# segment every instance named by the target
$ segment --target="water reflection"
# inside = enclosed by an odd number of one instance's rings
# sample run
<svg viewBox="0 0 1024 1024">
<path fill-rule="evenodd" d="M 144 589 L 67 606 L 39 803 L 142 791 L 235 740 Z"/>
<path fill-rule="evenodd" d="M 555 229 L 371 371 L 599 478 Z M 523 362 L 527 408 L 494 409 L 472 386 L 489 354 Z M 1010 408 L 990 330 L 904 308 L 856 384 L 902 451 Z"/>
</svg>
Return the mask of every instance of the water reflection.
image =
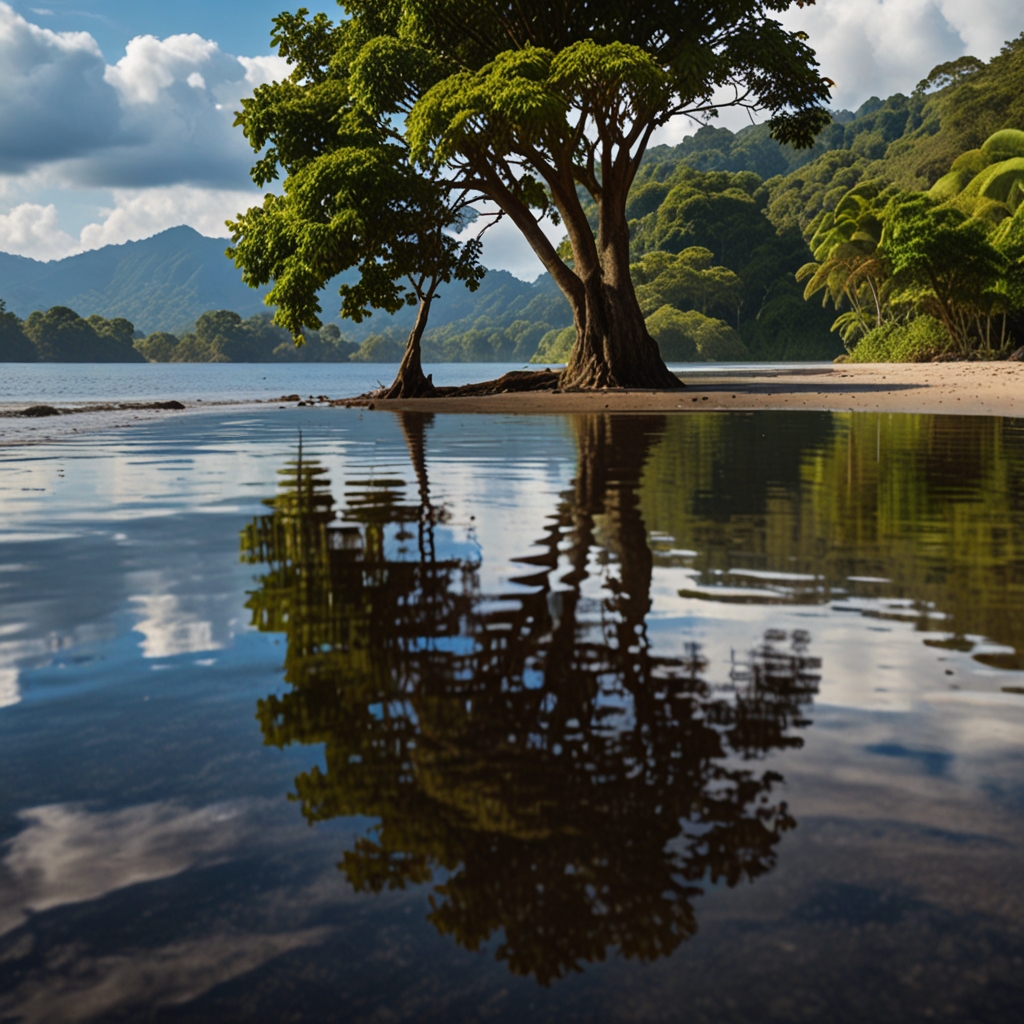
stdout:
<svg viewBox="0 0 1024 1024">
<path fill-rule="evenodd" d="M 698 645 L 680 645 L 681 657 L 654 651 L 647 630 L 653 562 L 640 502 L 641 473 L 667 432 L 664 418 L 582 416 L 573 421 L 578 471 L 532 553 L 517 560 L 523 571 L 499 594 L 481 590 L 479 549 L 454 540 L 443 500 L 431 495 L 425 440 L 430 418 L 408 415 L 401 421 L 419 492 L 411 499 L 399 478 L 348 480 L 344 503 L 337 508 L 324 469 L 300 451 L 283 472 L 278 494 L 242 534 L 243 560 L 267 566 L 248 602 L 256 628 L 286 633 L 285 694 L 260 700 L 257 712 L 267 744 L 323 744 L 325 761 L 295 779 L 295 796 L 310 823 L 349 814 L 374 817 L 379 824 L 344 854 L 339 866 L 357 891 L 374 892 L 433 880 L 428 919 L 469 950 L 500 934 L 496 955 L 512 970 L 546 984 L 612 951 L 648 961 L 670 952 L 698 929 L 693 902 L 706 884 L 736 884 L 772 869 L 780 837 L 796 823 L 776 791 L 782 777 L 759 762 L 771 751 L 797 745 L 819 678 L 806 633 L 770 631 L 725 685 L 710 684 Z"/>
<path fill-rule="evenodd" d="M 656 563 L 684 565 L 691 572 L 687 592 L 703 599 L 814 604 L 832 603 L 914 623 L 936 643 L 971 654 L 979 664 L 1000 669 L 1024 669 L 1024 544 L 1019 525 L 1024 514 L 1024 421 L 980 417 L 805 414 L 799 417 L 734 416 L 674 417 L 668 423 L 665 440 L 651 455 L 640 500 L 649 529 L 664 540 L 655 544 Z"/>
</svg>

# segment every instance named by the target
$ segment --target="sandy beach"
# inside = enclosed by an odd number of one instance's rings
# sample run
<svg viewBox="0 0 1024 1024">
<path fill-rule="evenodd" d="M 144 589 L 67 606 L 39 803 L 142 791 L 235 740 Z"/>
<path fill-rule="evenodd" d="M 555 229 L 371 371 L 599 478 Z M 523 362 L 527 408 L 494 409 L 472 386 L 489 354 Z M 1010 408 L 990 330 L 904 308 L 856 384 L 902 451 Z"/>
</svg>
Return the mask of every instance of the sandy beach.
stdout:
<svg viewBox="0 0 1024 1024">
<path fill-rule="evenodd" d="M 626 390 L 585 393 L 536 393 L 373 402 L 374 409 L 444 412 L 522 414 L 600 412 L 803 410 L 1010 416 L 1024 416 L 1024 362 L 975 362 L 971 363 L 838 365 L 809 371 L 774 368 L 758 372 L 721 370 L 684 378 L 688 386 L 679 392 Z"/>
</svg>

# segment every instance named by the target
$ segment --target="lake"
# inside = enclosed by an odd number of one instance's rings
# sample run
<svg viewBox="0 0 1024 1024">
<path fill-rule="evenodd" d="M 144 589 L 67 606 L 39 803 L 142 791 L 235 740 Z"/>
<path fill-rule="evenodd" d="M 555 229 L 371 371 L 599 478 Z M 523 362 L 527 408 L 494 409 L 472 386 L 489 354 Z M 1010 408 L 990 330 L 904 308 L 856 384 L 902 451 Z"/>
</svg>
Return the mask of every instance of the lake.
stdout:
<svg viewBox="0 0 1024 1024">
<path fill-rule="evenodd" d="M 295 408 L 215 412 L 0 452 L 0 1020 L 25 1021 L 908 1021 L 1016 1022 L 1024 997 L 1024 421 L 987 418 L 799 413 L 504 417 Z M 224 397 L 240 367 L 216 367 Z"/>
</svg>

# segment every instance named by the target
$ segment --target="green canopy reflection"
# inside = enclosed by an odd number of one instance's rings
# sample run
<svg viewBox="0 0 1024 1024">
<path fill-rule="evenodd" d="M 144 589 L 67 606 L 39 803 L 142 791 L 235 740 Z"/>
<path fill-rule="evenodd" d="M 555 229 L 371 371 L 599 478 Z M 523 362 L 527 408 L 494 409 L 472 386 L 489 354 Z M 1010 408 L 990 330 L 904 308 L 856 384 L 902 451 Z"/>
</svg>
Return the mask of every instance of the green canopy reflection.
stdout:
<svg viewBox="0 0 1024 1024">
<path fill-rule="evenodd" d="M 356 890 L 370 892 L 431 881 L 429 920 L 469 950 L 498 935 L 497 956 L 513 970 L 546 984 L 612 951 L 647 961 L 668 954 L 698 929 L 693 903 L 706 883 L 752 881 L 772 868 L 781 836 L 796 823 L 776 792 L 782 777 L 761 763 L 770 751 L 797 745 L 819 678 L 807 635 L 771 632 L 725 685 L 710 685 L 699 646 L 678 644 L 676 657 L 654 651 L 647 629 L 653 561 L 638 495 L 643 467 L 666 433 L 664 418 L 589 416 L 573 420 L 578 471 L 517 577 L 500 594 L 481 591 L 479 549 L 453 541 L 444 504 L 430 495 L 425 439 L 430 416 L 403 416 L 416 493 L 401 479 L 348 480 L 338 507 L 323 468 L 300 451 L 283 472 L 279 493 L 242 534 L 242 559 L 267 567 L 248 603 L 257 629 L 286 633 L 285 693 L 259 701 L 258 716 L 267 744 L 323 744 L 325 768 L 313 767 L 295 780 L 295 795 L 308 822 L 359 814 L 379 821 L 338 864 Z"/>
</svg>

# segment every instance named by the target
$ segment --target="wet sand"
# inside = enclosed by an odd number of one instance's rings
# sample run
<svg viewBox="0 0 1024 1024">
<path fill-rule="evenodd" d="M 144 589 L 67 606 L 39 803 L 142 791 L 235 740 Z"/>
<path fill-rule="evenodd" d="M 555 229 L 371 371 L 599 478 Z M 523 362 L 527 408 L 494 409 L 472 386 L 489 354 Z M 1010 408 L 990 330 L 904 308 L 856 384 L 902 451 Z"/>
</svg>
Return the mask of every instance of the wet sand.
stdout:
<svg viewBox="0 0 1024 1024">
<path fill-rule="evenodd" d="M 384 401 L 372 403 L 375 410 L 519 414 L 543 413 L 767 410 L 849 411 L 970 415 L 1024 416 L 1024 362 L 980 362 L 972 363 L 839 365 L 812 370 L 767 369 L 756 373 L 722 370 L 684 377 L 687 386 L 678 392 L 629 390 L 592 392 L 501 394 L 488 396 Z"/>
</svg>

